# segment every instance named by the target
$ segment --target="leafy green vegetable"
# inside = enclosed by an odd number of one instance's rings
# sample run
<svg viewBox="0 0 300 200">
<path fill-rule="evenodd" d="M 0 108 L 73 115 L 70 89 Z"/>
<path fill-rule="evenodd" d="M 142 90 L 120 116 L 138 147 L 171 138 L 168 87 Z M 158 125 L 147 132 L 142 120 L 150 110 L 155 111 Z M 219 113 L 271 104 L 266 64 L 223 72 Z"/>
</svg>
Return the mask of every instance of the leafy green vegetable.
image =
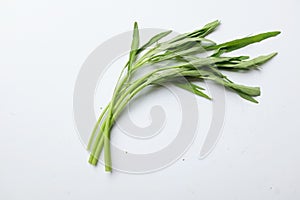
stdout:
<svg viewBox="0 0 300 200">
<path fill-rule="evenodd" d="M 278 53 L 272 53 L 268 55 L 264 55 L 251 59 L 247 56 L 223 57 L 222 54 L 227 53 L 278 35 L 280 31 L 268 32 L 223 43 L 217 44 L 205 37 L 215 30 L 219 25 L 220 21 L 214 21 L 207 24 L 201 29 L 188 33 L 181 34 L 171 39 L 164 42 L 158 42 L 163 38 L 170 34 L 171 31 L 162 32 L 154 36 L 146 43 L 140 47 L 139 30 L 136 21 L 134 24 L 133 36 L 129 58 L 123 69 L 119 78 L 110 102 L 102 112 L 92 132 L 87 148 L 91 151 L 89 161 L 92 165 L 96 165 L 103 149 L 104 149 L 105 169 L 107 172 L 112 170 L 110 146 L 110 140 L 111 130 L 116 120 L 130 101 L 133 98 L 142 90 L 147 87 L 153 85 L 159 85 L 167 82 L 186 90 L 194 94 L 205 98 L 211 101 L 211 97 L 204 93 L 205 89 L 195 84 L 196 81 L 200 82 L 206 80 L 210 80 L 227 88 L 236 93 L 241 97 L 253 103 L 259 103 L 253 98 L 260 95 L 260 87 L 247 86 L 235 83 L 220 71 L 227 70 L 235 72 L 241 71 L 248 71 L 256 68 L 274 57 Z M 161 64 L 157 68 L 141 77 L 133 78 L 138 70 L 154 64 Z M 210 56 L 205 57 L 201 57 L 201 53 L 206 51 L 211 52 Z"/>
</svg>

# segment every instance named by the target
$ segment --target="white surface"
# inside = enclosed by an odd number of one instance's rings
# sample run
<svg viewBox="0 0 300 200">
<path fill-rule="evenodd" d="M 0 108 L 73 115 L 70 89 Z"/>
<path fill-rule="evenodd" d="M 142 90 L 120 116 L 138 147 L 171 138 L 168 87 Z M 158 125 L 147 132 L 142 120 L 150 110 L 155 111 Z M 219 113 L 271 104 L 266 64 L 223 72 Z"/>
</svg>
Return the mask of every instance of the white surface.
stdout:
<svg viewBox="0 0 300 200">
<path fill-rule="evenodd" d="M 300 179 L 299 112 L 300 67 L 296 59 L 298 58 L 299 30 L 297 22 L 299 18 L 299 1 L 293 0 L 280 1 L 276 0 L 260 1 L 193 1 L 187 0 L 182 2 L 153 0 L 145 2 L 137 1 L 71 1 L 29 0 L 25 1 L 3 0 L 0 4 L 0 136 L 0 199 L 73 199 L 174 199 L 266 199 L 300 199 Z M 201 142 L 197 140 L 187 154 L 184 162 L 179 161 L 170 167 L 156 173 L 141 175 L 134 175 L 117 173 L 107 174 L 103 172 L 103 167 L 94 168 L 87 164 L 88 153 L 83 149 L 74 127 L 72 108 L 72 98 L 75 79 L 81 65 L 89 54 L 102 42 L 114 35 L 131 29 L 133 21 L 138 21 L 141 27 L 173 29 L 182 32 L 195 29 L 214 19 L 220 19 L 224 25 L 210 38 L 222 41 L 250 34 L 271 30 L 281 30 L 282 34 L 276 38 L 248 48 L 241 52 L 255 55 L 276 51 L 280 52 L 278 56 L 264 67 L 262 71 L 243 75 L 233 75 L 233 79 L 239 82 L 262 86 L 262 94 L 259 105 L 254 105 L 242 100 L 234 94 L 227 93 L 226 120 L 222 137 L 213 153 L 204 160 L 198 160 L 197 156 Z"/>
</svg>

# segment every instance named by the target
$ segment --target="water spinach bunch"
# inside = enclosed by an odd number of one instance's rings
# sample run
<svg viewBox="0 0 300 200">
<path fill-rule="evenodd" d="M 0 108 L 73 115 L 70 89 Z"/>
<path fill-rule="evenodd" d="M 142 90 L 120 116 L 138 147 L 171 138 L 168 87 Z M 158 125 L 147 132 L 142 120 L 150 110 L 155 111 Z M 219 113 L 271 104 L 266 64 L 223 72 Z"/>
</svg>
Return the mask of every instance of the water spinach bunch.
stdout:
<svg viewBox="0 0 300 200">
<path fill-rule="evenodd" d="M 247 86 L 235 83 L 222 73 L 222 71 L 244 72 L 255 69 L 278 54 L 276 52 L 250 59 L 250 56 L 228 56 L 227 53 L 278 35 L 280 31 L 267 32 L 223 43 L 218 44 L 205 37 L 210 34 L 221 24 L 218 20 L 207 24 L 201 29 L 178 35 L 173 38 L 161 42 L 162 39 L 169 35 L 173 31 L 168 31 L 162 32 L 152 37 L 147 43 L 140 45 L 140 41 L 138 25 L 135 21 L 134 26 L 131 48 L 128 60 L 121 72 L 110 101 L 103 110 L 91 134 L 87 148 L 90 152 L 89 164 L 96 165 L 103 150 L 104 152 L 105 170 L 110 172 L 112 168 L 110 141 L 112 128 L 118 117 L 131 100 L 142 90 L 147 87 L 165 84 L 172 84 L 195 94 L 210 100 L 212 98 L 205 93 L 205 89 L 196 84 L 196 82 L 211 81 L 221 85 L 230 90 L 236 93 L 241 97 L 253 103 L 258 103 L 255 97 L 260 95 L 260 87 Z M 150 66 L 156 66 L 155 68 L 140 77 L 136 77 L 136 72 Z"/>
</svg>

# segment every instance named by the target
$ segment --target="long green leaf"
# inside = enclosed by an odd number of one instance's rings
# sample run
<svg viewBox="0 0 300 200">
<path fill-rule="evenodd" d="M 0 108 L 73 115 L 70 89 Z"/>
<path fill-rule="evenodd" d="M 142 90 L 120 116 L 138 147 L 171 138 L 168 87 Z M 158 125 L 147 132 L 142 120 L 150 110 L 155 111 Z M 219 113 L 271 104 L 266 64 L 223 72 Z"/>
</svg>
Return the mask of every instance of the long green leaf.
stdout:
<svg viewBox="0 0 300 200">
<path fill-rule="evenodd" d="M 253 87 L 247 86 L 236 84 L 231 83 L 228 83 L 224 85 L 227 86 L 228 86 L 233 89 L 237 91 L 241 92 L 250 96 L 259 96 L 260 94 L 260 88 L 258 87 Z"/>
<path fill-rule="evenodd" d="M 194 33 L 189 34 L 190 37 L 205 37 L 212 32 L 220 25 L 220 21 L 218 20 L 216 20 L 207 24 L 201 29 L 197 31 L 192 32 Z"/>
<path fill-rule="evenodd" d="M 138 25 L 136 21 L 134 24 L 133 37 L 132 41 L 130 54 L 128 67 L 128 71 L 130 71 L 133 64 L 136 59 L 137 55 L 137 51 L 139 47 L 139 34 Z"/>
<path fill-rule="evenodd" d="M 244 98 L 244 99 L 254 103 L 258 103 L 258 101 L 252 97 L 246 94 L 239 92 L 237 92 L 240 97 Z"/>
<path fill-rule="evenodd" d="M 233 82 L 226 78 L 225 80 L 222 78 L 218 77 L 214 75 L 209 75 L 209 78 L 207 79 L 210 79 L 221 85 L 226 86 L 224 87 L 230 88 L 236 91 L 236 92 L 245 94 L 251 96 L 259 96 L 260 94 L 260 88 L 258 87 L 254 87 L 248 86 L 237 84 Z"/>
<path fill-rule="evenodd" d="M 210 33 L 214 31 L 220 24 L 221 23 L 217 20 L 214 21 L 207 24 L 202 28 L 198 30 L 194 31 L 190 33 L 187 33 L 181 34 L 175 37 L 169 41 L 169 43 L 178 41 L 189 37 L 190 38 L 196 37 L 200 38 L 204 38 L 206 36 Z"/>
<path fill-rule="evenodd" d="M 223 68 L 227 69 L 230 68 L 240 70 L 248 70 L 252 68 L 256 68 L 273 58 L 273 57 L 277 55 L 277 53 L 270 53 L 272 54 L 260 56 L 253 59 L 240 62 L 236 64 L 223 64 L 225 65 L 219 64 L 218 66 L 219 68 Z"/>
<path fill-rule="evenodd" d="M 219 56 L 220 54 L 233 51 L 241 48 L 251 44 L 259 42 L 268 38 L 277 36 L 277 35 L 281 33 L 278 31 L 272 31 L 274 32 L 269 32 L 263 33 L 256 35 L 239 39 L 234 40 L 210 47 L 207 48 L 207 50 L 217 50 L 217 52 L 215 55 L 215 56 Z"/>
<path fill-rule="evenodd" d="M 193 93 L 197 95 L 205 98 L 209 100 L 213 99 L 212 98 L 208 96 L 208 95 L 201 91 L 202 90 L 204 89 L 200 87 L 199 86 L 189 82 L 187 83 L 175 83 L 175 86 L 179 87 Z"/>
<path fill-rule="evenodd" d="M 163 32 L 162 32 L 154 36 L 146 43 L 140 48 L 138 49 L 137 54 L 149 47 L 160 40 L 168 35 L 173 31 L 171 30 Z"/>
</svg>

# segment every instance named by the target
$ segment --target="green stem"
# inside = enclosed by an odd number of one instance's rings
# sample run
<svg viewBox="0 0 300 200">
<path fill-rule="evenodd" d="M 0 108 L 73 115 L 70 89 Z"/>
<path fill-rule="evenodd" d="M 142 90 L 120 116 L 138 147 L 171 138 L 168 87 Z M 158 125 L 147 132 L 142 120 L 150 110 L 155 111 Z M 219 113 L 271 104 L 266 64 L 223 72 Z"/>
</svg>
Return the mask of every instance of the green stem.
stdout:
<svg viewBox="0 0 300 200">
<path fill-rule="evenodd" d="M 125 107 L 130 100 L 141 90 L 148 85 L 152 83 L 151 82 L 147 82 L 148 78 L 152 76 L 154 74 L 158 72 L 176 68 L 177 67 L 171 66 L 173 67 L 167 67 L 158 69 L 154 71 L 135 81 L 118 99 L 113 109 L 111 109 L 115 111 L 112 115 L 111 117 L 106 116 L 106 118 L 101 127 L 96 139 L 93 150 L 91 153 L 90 160 L 89 160 L 91 164 L 96 165 L 98 161 L 98 160 L 104 145 L 104 152 L 106 169 L 109 171 L 111 170 L 111 162 L 109 138 L 110 138 L 110 130 L 115 120 Z M 110 102 L 109 107 L 110 110 L 112 106 Z M 129 95 L 127 99 L 126 97 Z"/>
<path fill-rule="evenodd" d="M 110 166 L 112 166 L 111 157 L 110 140 L 110 128 L 111 130 L 110 120 L 108 120 L 107 119 L 106 124 L 104 135 L 104 155 L 105 167 L 105 171 L 110 172 L 112 171 L 112 167 Z"/>
<path fill-rule="evenodd" d="M 94 128 L 88 144 L 88 150 L 89 150 L 91 146 L 95 136 L 96 130 L 97 130 L 102 119 L 104 115 L 108 110 L 110 115 L 111 113 L 112 102 L 114 101 L 114 100 L 117 93 L 120 89 L 122 87 L 123 83 L 126 80 L 127 74 L 120 83 L 121 78 L 125 69 L 128 64 L 129 63 L 127 63 L 122 70 L 117 82 L 117 86 L 115 87 L 113 97 L 111 101 L 106 107 L 101 114 Z M 95 142 L 93 146 L 93 149 L 90 155 L 89 162 L 90 163 L 93 165 L 97 165 L 98 160 L 100 155 L 103 148 L 104 141 L 103 136 L 103 132 L 105 128 L 102 123 Z M 105 123 L 104 123 L 105 125 L 107 124 Z"/>
<path fill-rule="evenodd" d="M 103 134 L 105 126 L 106 123 L 104 122 L 101 126 L 97 136 L 96 139 L 96 140 L 93 146 L 92 152 L 90 154 L 89 163 L 93 165 L 97 165 L 98 160 L 100 155 L 103 148 L 103 142 L 104 144 L 103 138 Z M 111 104 L 107 105 L 110 106 L 110 105 Z M 106 122 L 106 119 L 105 120 Z"/>
<path fill-rule="evenodd" d="M 90 149 L 93 143 L 96 131 L 97 131 L 100 123 L 101 122 L 104 115 L 108 109 L 110 104 L 108 104 L 102 112 L 95 125 L 91 135 L 89 139 L 88 145 L 87 146 L 87 150 L 91 150 Z"/>
<path fill-rule="evenodd" d="M 184 69 L 178 71 L 173 71 L 169 72 L 166 70 L 180 68 L 180 66 L 171 66 L 173 67 L 168 67 L 162 68 L 155 70 L 152 72 L 137 80 L 130 86 L 126 92 L 124 92 L 115 105 L 114 109 L 114 113 L 111 119 L 110 124 L 112 126 L 114 121 L 115 121 L 118 116 L 123 110 L 130 100 L 140 91 L 147 86 L 152 84 L 156 82 L 157 80 L 162 79 L 165 77 L 174 75 L 178 73 L 180 73 L 186 69 Z M 154 75 L 156 73 L 161 71 L 166 71 L 165 74 L 162 75 L 157 77 L 157 78 L 150 81 L 149 80 L 148 78 Z"/>
</svg>

